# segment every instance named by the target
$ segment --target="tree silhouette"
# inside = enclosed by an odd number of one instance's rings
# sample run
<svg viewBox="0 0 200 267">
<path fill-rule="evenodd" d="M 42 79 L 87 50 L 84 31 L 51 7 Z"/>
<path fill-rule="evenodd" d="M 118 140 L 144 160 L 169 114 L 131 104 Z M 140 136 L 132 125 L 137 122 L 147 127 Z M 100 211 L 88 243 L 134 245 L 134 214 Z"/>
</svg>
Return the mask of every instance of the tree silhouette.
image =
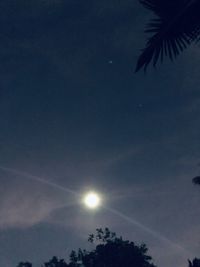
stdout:
<svg viewBox="0 0 200 267">
<path fill-rule="evenodd" d="M 78 254 L 74 254 L 76 260 L 73 263 L 71 260 L 70 264 L 75 264 L 69 266 L 79 266 L 90 267 L 150 267 L 156 267 L 151 261 L 152 259 L 147 253 L 148 250 L 145 244 L 140 245 L 136 245 L 132 242 L 122 239 L 122 237 L 116 237 L 116 234 L 111 232 L 107 227 L 104 231 L 101 228 L 96 230 L 96 234 L 88 236 L 91 243 L 98 243 L 95 249 L 89 252 L 84 250 L 85 251 L 79 250 Z"/>
<path fill-rule="evenodd" d="M 163 61 L 164 56 L 168 57 L 172 60 L 178 56 L 185 48 L 193 42 L 199 40 L 200 34 L 200 0 L 139 0 L 142 5 L 146 8 L 153 12 L 156 17 L 150 21 L 145 32 L 152 34 L 147 41 L 146 45 L 141 54 L 137 62 L 136 71 L 140 70 L 142 68 L 146 69 L 151 62 L 155 67 L 158 61 L 158 60 Z"/>
<path fill-rule="evenodd" d="M 41 267 L 156 267 L 152 262 L 152 258 L 147 254 L 148 250 L 145 244 L 137 245 L 133 242 L 127 240 L 123 240 L 122 237 L 117 237 L 115 233 L 110 231 L 108 228 L 103 229 L 98 227 L 95 234 L 89 235 L 88 241 L 96 246 L 92 251 L 90 251 L 79 249 L 77 252 L 73 251 L 71 252 L 68 265 L 63 259 L 59 259 L 55 256 L 49 261 L 44 263 Z M 32 267 L 32 264 L 28 262 L 20 262 L 17 267 Z M 200 267 L 200 266 L 190 266 L 188 267 Z"/>
<path fill-rule="evenodd" d="M 189 260 L 188 259 L 189 265 L 189 267 L 200 267 L 200 259 L 195 258 L 192 262 Z"/>
<path fill-rule="evenodd" d="M 47 267 L 67 267 L 69 266 L 63 259 L 59 260 L 58 258 L 54 256 L 51 260 L 43 264 L 45 265 L 42 266 Z"/>
<path fill-rule="evenodd" d="M 21 262 L 16 266 L 19 267 L 32 267 L 32 264 L 29 262 Z"/>
<path fill-rule="evenodd" d="M 73 250 L 70 255 L 70 260 L 69 267 L 79 267 L 83 266 L 82 262 L 83 258 L 86 253 L 86 251 L 84 250 L 79 249 L 77 254 L 74 250 Z"/>
</svg>

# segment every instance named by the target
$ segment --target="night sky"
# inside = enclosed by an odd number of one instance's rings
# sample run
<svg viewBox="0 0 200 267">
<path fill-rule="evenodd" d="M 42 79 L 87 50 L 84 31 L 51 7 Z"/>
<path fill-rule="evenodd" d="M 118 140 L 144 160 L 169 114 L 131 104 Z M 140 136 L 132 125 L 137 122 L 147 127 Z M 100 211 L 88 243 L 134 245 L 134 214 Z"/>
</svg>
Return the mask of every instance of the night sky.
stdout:
<svg viewBox="0 0 200 267">
<path fill-rule="evenodd" d="M 15 267 L 19 261 L 29 260 L 37 267 L 54 255 L 68 259 L 69 252 L 80 247 L 87 248 L 87 237 L 98 227 L 108 227 L 120 235 L 139 244 L 143 242 L 149 247 L 149 251 L 158 267 L 186 267 L 188 258 L 198 257 L 200 248 L 200 223 L 199 219 L 200 187 L 193 185 L 191 179 L 200 173 L 200 81 L 199 77 L 200 51 L 198 46 L 192 46 L 173 63 L 167 60 L 155 69 L 149 68 L 146 74 L 142 72 L 134 73 L 136 62 L 145 41 L 144 27 L 150 15 L 136 0 L 31 0 L 27 1 L 1 0 L 0 7 L 0 250 L 0 267 Z M 89 211 L 80 205 L 78 196 L 90 189 L 96 190 L 103 195 L 104 205 L 96 211 Z M 75 194 L 68 192 L 68 189 L 73 190 Z"/>
</svg>

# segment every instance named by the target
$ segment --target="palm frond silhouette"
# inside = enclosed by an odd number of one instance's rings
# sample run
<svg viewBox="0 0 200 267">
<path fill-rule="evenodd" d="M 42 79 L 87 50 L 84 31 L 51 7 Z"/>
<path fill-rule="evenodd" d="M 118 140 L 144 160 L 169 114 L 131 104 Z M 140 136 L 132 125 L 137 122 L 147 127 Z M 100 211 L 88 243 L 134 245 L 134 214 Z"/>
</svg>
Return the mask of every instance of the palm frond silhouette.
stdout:
<svg viewBox="0 0 200 267">
<path fill-rule="evenodd" d="M 145 70 L 151 62 L 155 67 L 159 60 L 162 62 L 164 57 L 168 57 L 173 60 L 186 48 L 194 41 L 198 40 L 200 33 L 200 0 L 139 0 L 142 5 L 146 8 L 153 12 L 156 17 L 150 21 L 145 32 L 152 34 L 147 41 L 146 45 L 138 59 L 136 67 L 136 72 L 143 68 Z"/>
</svg>

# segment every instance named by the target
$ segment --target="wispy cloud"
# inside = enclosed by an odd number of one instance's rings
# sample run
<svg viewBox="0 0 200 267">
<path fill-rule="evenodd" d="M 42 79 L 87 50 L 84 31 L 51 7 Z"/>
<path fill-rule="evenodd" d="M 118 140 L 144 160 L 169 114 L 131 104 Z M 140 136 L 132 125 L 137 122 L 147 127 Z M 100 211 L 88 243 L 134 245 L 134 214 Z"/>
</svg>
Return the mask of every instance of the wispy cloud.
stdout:
<svg viewBox="0 0 200 267">
<path fill-rule="evenodd" d="M 27 180 L 23 178 L 13 178 L 12 175 L 6 175 L 6 182 L 4 178 L 0 177 L 1 182 L 0 207 L 0 228 L 26 227 L 30 227 L 34 225 L 43 221 L 48 220 L 48 216 L 53 212 L 58 209 L 62 208 L 64 206 L 71 205 L 73 202 L 72 198 L 65 192 L 47 185 L 48 184 L 43 184 L 36 181 Z"/>
</svg>

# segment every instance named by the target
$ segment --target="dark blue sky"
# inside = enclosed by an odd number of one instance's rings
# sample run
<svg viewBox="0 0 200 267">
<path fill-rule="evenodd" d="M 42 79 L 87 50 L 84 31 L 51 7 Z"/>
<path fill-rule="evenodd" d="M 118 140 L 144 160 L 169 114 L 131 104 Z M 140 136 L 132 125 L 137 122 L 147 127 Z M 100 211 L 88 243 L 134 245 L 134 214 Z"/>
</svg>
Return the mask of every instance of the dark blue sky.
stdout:
<svg viewBox="0 0 200 267">
<path fill-rule="evenodd" d="M 199 212 L 200 188 L 192 186 L 191 179 L 200 173 L 199 119 L 200 115 L 200 88 L 199 74 L 200 52 L 199 47 L 192 47 L 186 51 L 173 64 L 167 61 L 155 70 L 150 69 L 145 76 L 143 72 L 134 74 L 135 65 L 140 50 L 144 45 L 145 36 L 143 30 L 149 15 L 136 0 L 115 1 L 111 0 L 79 1 L 64 0 L 6 1 L 2 0 L 0 4 L 0 122 L 0 166 L 18 170 L 34 175 L 81 193 L 88 188 L 93 188 L 105 195 L 106 205 L 121 212 L 130 218 L 130 222 L 103 209 L 91 214 L 80 206 L 74 196 L 47 185 L 1 169 L 0 174 L 0 266 L 13 267 L 21 260 L 30 260 L 37 266 L 54 255 L 67 258 L 69 252 L 72 248 L 87 247 L 87 235 L 96 228 L 108 226 L 119 234 L 133 241 L 147 243 L 156 265 L 164 267 L 179 266 L 187 266 L 187 259 L 199 255 Z M 137 227 L 132 220 L 136 220 L 158 234 L 145 231 L 143 226 Z M 165 241 L 163 237 L 170 239 L 172 243 Z M 178 244 L 183 248 L 178 248 L 173 242 Z"/>
</svg>

